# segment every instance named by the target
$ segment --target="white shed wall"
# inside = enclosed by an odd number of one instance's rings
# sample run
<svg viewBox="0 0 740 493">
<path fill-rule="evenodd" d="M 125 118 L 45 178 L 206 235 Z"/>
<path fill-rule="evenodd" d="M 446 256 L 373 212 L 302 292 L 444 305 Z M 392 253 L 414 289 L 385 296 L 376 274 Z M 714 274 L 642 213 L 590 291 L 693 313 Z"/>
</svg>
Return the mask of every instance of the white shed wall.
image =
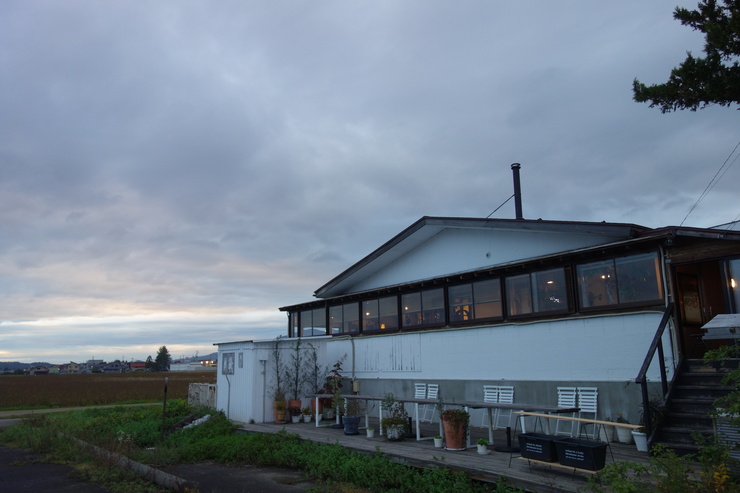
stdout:
<svg viewBox="0 0 740 493">
<path fill-rule="evenodd" d="M 217 381 L 218 390 L 217 395 L 217 409 L 222 411 L 232 420 L 242 422 L 248 422 L 253 419 L 258 422 L 267 420 L 269 416 L 265 413 L 262 403 L 266 398 L 267 390 L 267 380 L 263 370 L 269 359 L 269 351 L 251 342 L 236 342 L 219 345 L 219 361 Z M 229 359 L 225 356 L 230 353 L 234 353 L 234 363 L 233 374 L 224 374 L 224 366 Z"/>
</svg>

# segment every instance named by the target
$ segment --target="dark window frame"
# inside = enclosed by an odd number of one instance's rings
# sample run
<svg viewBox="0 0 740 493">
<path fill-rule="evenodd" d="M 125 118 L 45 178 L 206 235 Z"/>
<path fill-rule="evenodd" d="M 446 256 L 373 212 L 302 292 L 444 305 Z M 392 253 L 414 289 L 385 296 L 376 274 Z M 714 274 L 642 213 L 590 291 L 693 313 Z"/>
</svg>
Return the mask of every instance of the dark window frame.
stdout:
<svg viewBox="0 0 740 493">
<path fill-rule="evenodd" d="M 522 269 L 531 265 L 523 264 L 516 267 L 510 266 L 437 280 L 435 286 L 413 289 L 395 289 L 383 288 L 365 295 L 372 295 L 366 298 L 361 295 L 353 295 L 335 299 L 334 305 L 329 302 L 323 306 L 326 316 L 326 334 L 331 335 L 344 335 L 375 334 L 387 332 L 424 330 L 448 327 L 460 327 L 492 323 L 505 323 L 509 321 L 560 318 L 581 313 L 618 312 L 630 309 L 656 306 L 664 303 L 663 267 L 658 250 L 648 249 L 620 255 L 615 254 L 608 257 L 586 256 L 571 259 L 565 262 L 540 262 L 536 268 Z M 637 258 L 644 255 L 653 255 L 656 261 L 655 279 L 659 298 L 625 303 L 590 306 L 583 306 L 581 280 L 579 266 L 604 262 L 614 262 L 618 259 Z M 561 271 L 565 284 L 560 291 L 567 300 L 561 309 L 536 311 L 534 301 L 533 279 L 538 275 L 549 271 Z M 388 330 L 366 328 L 364 322 L 364 302 L 395 298 L 397 328 Z M 500 316 L 479 318 L 474 314 L 477 303 L 473 286 L 478 283 L 497 282 L 499 293 Z M 531 310 L 527 313 L 512 314 L 509 307 L 513 293 L 508 287 L 507 280 L 519 276 L 527 276 Z M 470 284 L 472 292 L 473 317 L 469 320 L 454 320 L 452 303 L 449 290 Z M 356 303 L 358 318 L 356 322 L 357 330 L 347 331 L 343 319 L 341 324 L 342 330 L 338 332 L 332 331 L 331 311 L 340 308 L 344 314 L 345 307 Z M 424 318 L 425 309 L 421 293 L 442 289 L 442 293 L 435 298 L 443 300 L 435 319 L 431 322 Z M 414 311 L 419 322 L 412 325 L 407 324 L 404 307 L 404 297 L 418 296 L 418 310 Z M 289 318 L 289 334 L 293 334 L 291 327 L 292 318 Z M 726 262 L 728 270 L 731 258 Z M 291 317 L 296 312 L 289 312 Z"/>
<path fill-rule="evenodd" d="M 665 291 L 663 283 L 664 268 L 661 264 L 659 252 L 655 251 L 645 251 L 627 255 L 616 255 L 601 259 L 587 262 L 574 262 L 572 275 L 576 288 L 576 300 L 579 312 L 587 313 L 606 312 L 618 312 L 625 309 L 659 305 L 664 303 L 665 297 Z M 649 298 L 627 301 L 623 301 L 622 288 L 620 284 L 620 272 L 617 261 L 631 258 L 646 257 L 652 254 L 655 267 L 654 278 L 657 298 Z M 608 303 L 596 304 L 592 302 L 584 303 L 583 297 L 588 285 L 582 281 L 584 276 L 581 267 L 599 264 L 607 267 L 600 276 L 614 276 L 614 281 L 605 281 L 606 288 L 600 291 L 588 290 L 590 294 L 601 299 L 605 296 L 612 299 L 616 296 L 617 301 Z M 622 283 L 624 283 L 624 271 L 622 271 Z M 595 282 L 593 286 L 598 286 Z"/>
</svg>

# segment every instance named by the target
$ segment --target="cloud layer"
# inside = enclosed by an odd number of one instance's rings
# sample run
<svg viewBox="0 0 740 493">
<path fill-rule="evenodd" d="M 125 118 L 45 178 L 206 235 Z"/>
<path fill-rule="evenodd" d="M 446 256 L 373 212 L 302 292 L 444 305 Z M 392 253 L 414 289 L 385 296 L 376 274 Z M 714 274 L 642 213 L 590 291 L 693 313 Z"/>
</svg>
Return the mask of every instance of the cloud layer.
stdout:
<svg viewBox="0 0 740 493">
<path fill-rule="evenodd" d="M 173 355 L 210 352 L 214 342 L 273 337 L 285 331 L 287 319 L 276 307 L 309 300 L 315 289 L 423 215 L 486 217 L 512 194 L 510 163 L 521 162 L 525 218 L 631 222 L 653 227 L 680 223 L 738 141 L 738 113 L 725 107 L 666 115 L 631 101 L 631 81 L 662 82 L 688 51 L 701 52 L 703 37 L 672 20 L 672 5 L 625 2 L 392 2 L 110 2 L 9 0 L 0 9 L 0 360 L 142 359 L 166 344 Z M 690 215 L 686 225 L 711 226 L 737 219 L 736 165 Z M 513 206 L 507 203 L 495 216 L 513 217 Z"/>
</svg>

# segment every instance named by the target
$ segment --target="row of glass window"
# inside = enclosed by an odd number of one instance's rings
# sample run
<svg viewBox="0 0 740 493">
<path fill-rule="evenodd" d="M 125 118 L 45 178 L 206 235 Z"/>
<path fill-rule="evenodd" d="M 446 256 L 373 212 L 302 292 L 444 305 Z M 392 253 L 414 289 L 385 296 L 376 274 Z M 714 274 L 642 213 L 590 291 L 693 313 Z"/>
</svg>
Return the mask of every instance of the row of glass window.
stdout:
<svg viewBox="0 0 740 493">
<path fill-rule="evenodd" d="M 400 296 L 391 296 L 329 306 L 327 323 L 327 311 L 324 307 L 291 313 L 292 334 L 301 336 L 384 331 L 395 331 L 401 329 L 463 324 L 479 321 L 491 321 L 561 312 L 565 313 L 575 308 L 569 297 L 570 267 L 561 267 L 513 276 L 500 277 L 408 293 Z M 575 280 L 578 303 L 582 310 L 644 302 L 656 302 L 664 298 L 657 253 L 647 253 L 575 265 Z"/>
</svg>

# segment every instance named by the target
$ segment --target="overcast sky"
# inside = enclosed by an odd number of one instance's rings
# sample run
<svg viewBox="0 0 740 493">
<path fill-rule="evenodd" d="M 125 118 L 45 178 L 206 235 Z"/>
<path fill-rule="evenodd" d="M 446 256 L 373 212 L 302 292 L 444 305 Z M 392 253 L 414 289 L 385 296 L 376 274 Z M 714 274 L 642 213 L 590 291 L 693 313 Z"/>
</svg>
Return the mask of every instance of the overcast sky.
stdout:
<svg viewBox="0 0 740 493">
<path fill-rule="evenodd" d="M 654 227 L 679 224 L 729 156 L 740 140 L 740 112 L 720 107 L 667 114 L 632 101 L 631 86 L 635 77 L 648 84 L 664 82 L 689 50 L 700 56 L 704 37 L 671 18 L 676 1 L 375 1 L 63 1 L 5 0 L 0 3 L 0 361 L 84 361 L 90 359 L 144 359 L 165 344 L 174 357 L 215 351 L 214 342 L 273 338 L 287 331 L 287 317 L 278 307 L 311 300 L 313 291 L 424 215 L 486 217 L 512 194 L 511 162 L 521 162 L 524 218 L 628 222 Z M 740 165 L 733 165 L 691 214 L 684 225 L 708 227 L 738 219 Z M 511 201 L 491 217 L 515 217 Z"/>
</svg>

